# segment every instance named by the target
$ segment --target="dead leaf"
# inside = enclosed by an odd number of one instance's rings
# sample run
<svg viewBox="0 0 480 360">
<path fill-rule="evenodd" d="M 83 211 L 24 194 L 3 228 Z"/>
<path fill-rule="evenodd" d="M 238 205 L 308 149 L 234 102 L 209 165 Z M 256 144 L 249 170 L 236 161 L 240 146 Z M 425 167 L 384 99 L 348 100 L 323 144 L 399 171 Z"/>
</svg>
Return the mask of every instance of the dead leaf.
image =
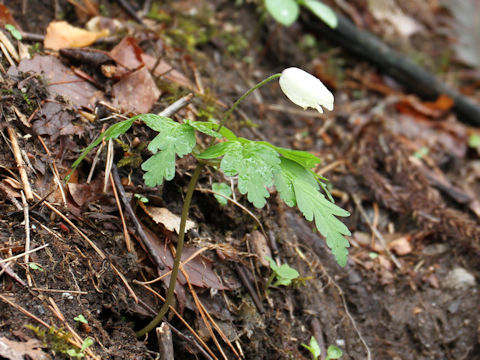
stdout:
<svg viewBox="0 0 480 360">
<path fill-rule="evenodd" d="M 190 90 L 195 90 L 194 86 L 185 76 L 163 60 L 157 61 L 157 59 L 143 52 L 143 51 L 138 45 L 136 40 L 131 37 L 125 37 L 119 44 L 114 47 L 110 53 L 111 58 L 117 62 L 118 66 L 115 76 L 117 78 L 122 76 L 130 70 L 134 70 L 144 65 L 156 76 L 160 77 Z"/>
<path fill-rule="evenodd" d="M 253 231 L 251 234 L 247 234 L 247 240 L 249 240 L 252 247 L 253 252 L 257 255 L 257 259 L 261 265 L 265 267 L 269 267 L 269 263 L 266 259 L 266 257 L 272 257 L 270 249 L 267 243 L 267 239 L 265 237 L 261 232 L 257 231 Z"/>
<path fill-rule="evenodd" d="M 5 358 L 9 360 L 23 360 L 25 355 L 34 360 L 45 360 L 50 358 L 42 349 L 42 344 L 39 340 L 35 339 L 30 339 L 26 342 L 16 341 L 10 340 L 4 337 L 0 337 L 0 357 Z"/>
<path fill-rule="evenodd" d="M 179 233 L 181 217 L 167 210 L 169 209 L 150 206 L 146 206 L 140 203 L 140 205 L 144 210 L 152 219 L 152 220 L 158 224 L 162 224 L 166 229 L 172 232 L 174 231 L 178 234 Z M 186 232 L 196 227 L 195 222 L 187 219 L 185 229 Z"/>
<path fill-rule="evenodd" d="M 65 135 L 79 134 L 83 133 L 83 128 L 80 126 L 73 125 L 72 122 L 75 118 L 73 115 L 64 109 L 64 105 L 56 102 L 46 102 L 36 115 L 38 119 L 33 124 L 33 128 L 37 135 L 48 135 L 53 142 L 60 136 Z"/>
<path fill-rule="evenodd" d="M 114 104 L 125 112 L 142 113 L 147 113 L 160 96 L 161 92 L 156 85 L 149 71 L 144 67 L 143 67 L 125 76 L 112 87 L 112 95 L 114 98 Z"/>
<path fill-rule="evenodd" d="M 44 42 L 44 46 L 50 49 L 57 50 L 64 48 L 82 47 L 91 45 L 98 39 L 109 35 L 109 31 L 106 29 L 100 32 L 94 32 L 75 27 L 64 21 L 54 22 L 56 21 L 50 23 L 47 28 Z"/>
<path fill-rule="evenodd" d="M 42 74 L 47 82 L 50 93 L 49 98 L 54 100 L 57 95 L 64 97 L 71 101 L 77 107 L 90 107 L 93 109 L 96 101 L 103 100 L 103 93 L 86 81 L 75 74 L 58 59 L 54 56 L 41 56 L 37 55 L 32 59 L 26 59 L 21 61 L 17 67 L 11 67 L 8 71 L 8 75 L 16 76 L 21 72 L 27 73 L 29 72 Z"/>
<path fill-rule="evenodd" d="M 412 247 L 409 241 L 409 237 L 407 236 L 403 236 L 398 238 L 397 238 L 392 241 L 388 244 L 389 249 L 395 253 L 400 256 L 406 255 L 412 252 Z"/>
</svg>

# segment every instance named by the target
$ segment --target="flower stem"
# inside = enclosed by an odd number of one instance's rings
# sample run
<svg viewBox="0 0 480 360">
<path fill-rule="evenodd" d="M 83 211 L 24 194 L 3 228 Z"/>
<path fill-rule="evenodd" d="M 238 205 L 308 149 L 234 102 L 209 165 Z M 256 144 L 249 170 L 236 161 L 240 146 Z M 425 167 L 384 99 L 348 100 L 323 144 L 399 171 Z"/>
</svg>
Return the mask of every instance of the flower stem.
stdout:
<svg viewBox="0 0 480 360">
<path fill-rule="evenodd" d="M 240 97 L 229 109 L 224 115 L 222 120 L 220 123 L 218 128 L 217 129 L 217 133 L 222 128 L 232 113 L 244 99 L 254 91 L 259 88 L 271 81 L 281 76 L 281 72 L 276 74 L 272 75 L 269 77 L 260 82 L 251 88 Z"/>
<path fill-rule="evenodd" d="M 146 326 L 140 330 L 136 332 L 137 337 L 141 337 L 155 328 L 160 322 L 166 314 L 172 302 L 174 295 L 174 291 L 179 268 L 180 265 L 185 235 L 185 228 L 191 201 L 194 190 L 199 177 L 204 167 L 204 163 L 198 163 L 188 185 L 187 191 L 182 210 L 179 233 L 174 262 L 172 270 L 168 289 L 165 301 L 155 318 Z"/>
</svg>

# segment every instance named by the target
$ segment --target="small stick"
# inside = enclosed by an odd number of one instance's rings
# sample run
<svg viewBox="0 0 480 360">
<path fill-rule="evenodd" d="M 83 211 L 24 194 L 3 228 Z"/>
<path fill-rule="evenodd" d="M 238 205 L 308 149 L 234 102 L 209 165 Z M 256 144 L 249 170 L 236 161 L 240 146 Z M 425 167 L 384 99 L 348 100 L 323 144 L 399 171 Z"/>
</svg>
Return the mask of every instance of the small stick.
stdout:
<svg viewBox="0 0 480 360">
<path fill-rule="evenodd" d="M 8 123 L 7 130 L 12 146 L 13 153 L 16 161 L 18 170 L 22 181 L 23 189 L 25 192 L 26 199 L 29 201 L 33 200 L 33 195 L 26 171 L 18 142 L 16 133 L 14 129 Z"/>
<path fill-rule="evenodd" d="M 242 283 L 246 288 L 251 296 L 253 301 L 256 306 L 258 311 L 262 314 L 266 311 L 265 310 L 262 303 L 258 297 L 258 296 L 255 290 L 251 284 L 246 274 L 245 273 L 245 269 L 240 265 L 236 263 L 235 264 L 235 268 L 236 272 L 240 279 Z"/>
<path fill-rule="evenodd" d="M 25 254 L 24 261 L 27 266 L 26 269 L 26 274 L 28 286 L 31 287 L 32 285 L 32 280 L 28 265 L 29 261 L 29 256 L 28 252 L 30 249 L 30 231 L 29 210 L 29 206 L 23 191 L 21 191 L 22 200 L 24 213 L 25 241 Z"/>
<path fill-rule="evenodd" d="M 194 96 L 193 93 L 190 93 L 185 96 L 179 99 L 157 114 L 161 116 L 169 117 L 173 115 L 181 109 L 189 104 Z"/>
<path fill-rule="evenodd" d="M 29 252 L 24 252 L 20 254 L 4 259 L 0 260 L 0 264 L 3 263 L 8 262 L 15 259 L 20 258 L 28 254 L 30 254 L 40 250 L 50 245 L 48 244 L 44 244 L 46 245 L 43 245 L 28 251 Z"/>
<path fill-rule="evenodd" d="M 164 322 L 160 326 L 156 328 L 156 332 L 157 338 L 159 345 L 159 356 L 160 360 L 174 360 L 174 352 L 173 347 L 172 334 L 170 329 L 168 325 Z"/>
<path fill-rule="evenodd" d="M 129 235 L 127 227 L 122 208 L 118 194 L 115 180 L 114 179 L 112 173 L 109 174 L 109 175 L 112 188 L 121 219 L 125 240 L 127 251 L 130 252 L 132 251 L 132 247 L 130 235 Z"/>
</svg>

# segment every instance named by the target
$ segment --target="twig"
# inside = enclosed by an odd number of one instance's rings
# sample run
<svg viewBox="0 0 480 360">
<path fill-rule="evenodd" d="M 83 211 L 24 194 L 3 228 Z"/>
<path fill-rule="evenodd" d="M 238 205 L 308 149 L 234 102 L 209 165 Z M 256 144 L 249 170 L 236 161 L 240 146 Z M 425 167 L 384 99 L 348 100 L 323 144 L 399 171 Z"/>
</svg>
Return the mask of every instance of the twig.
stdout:
<svg viewBox="0 0 480 360">
<path fill-rule="evenodd" d="M 20 203 L 15 197 L 14 192 L 7 186 L 2 182 L 0 182 L 0 190 L 2 190 L 5 194 L 7 197 L 17 209 L 18 211 L 22 211 L 23 209 L 22 205 Z"/>
<path fill-rule="evenodd" d="M 183 324 L 192 334 L 197 340 L 212 357 L 214 360 L 218 360 L 214 353 L 212 351 L 208 346 L 200 337 L 188 323 L 175 309 L 174 307 L 170 305 L 170 309 L 178 318 Z M 135 280 L 134 279 L 134 283 L 137 283 L 141 285 L 156 296 L 162 301 L 165 302 L 165 298 L 158 293 L 149 286 Z"/>
<path fill-rule="evenodd" d="M 28 265 L 29 261 L 29 256 L 28 252 L 30 249 L 30 233 L 29 208 L 28 203 L 24 194 L 23 191 L 21 193 L 24 213 L 24 217 L 25 237 L 25 254 L 24 261 L 27 266 L 26 269 L 26 274 L 28 286 L 31 287 L 32 285 L 32 280 Z"/>
<path fill-rule="evenodd" d="M 258 297 L 258 296 L 255 290 L 251 284 L 247 276 L 243 267 L 244 266 L 238 265 L 240 264 L 235 263 L 235 268 L 236 272 L 240 279 L 242 283 L 246 288 L 252 298 L 253 301 L 256 306 L 259 313 L 264 314 L 265 310 L 262 303 Z"/>
<path fill-rule="evenodd" d="M 18 170 L 20 175 L 24 192 L 25 190 L 25 195 L 28 201 L 30 201 L 33 199 L 33 195 L 32 191 L 26 171 L 18 142 L 16 133 L 12 126 L 7 123 L 7 130 L 12 146 L 13 153 L 16 161 Z"/>
<path fill-rule="evenodd" d="M 112 188 L 121 219 L 126 245 L 127 251 L 130 252 L 132 251 L 132 247 L 130 235 L 129 235 L 121 204 L 118 195 L 116 183 L 113 177 L 112 173 L 110 173 L 110 180 L 112 187 Z"/>
<path fill-rule="evenodd" d="M 142 25 L 146 25 L 145 24 L 142 19 L 138 16 L 136 12 L 128 2 L 127 0 L 118 0 L 118 2 L 126 11 L 135 21 Z"/>
<path fill-rule="evenodd" d="M 385 240 L 382 235 L 378 230 L 378 229 L 373 226 L 364 209 L 358 196 L 352 193 L 352 198 L 354 201 L 360 213 L 364 219 L 367 223 L 371 230 L 379 240 L 382 246 L 392 261 L 398 269 L 402 269 L 402 266 L 398 260 L 395 256 L 388 248 Z"/>
<path fill-rule="evenodd" d="M 173 345 L 171 330 L 166 323 L 162 323 L 159 327 L 156 328 L 156 332 L 157 338 L 159 345 L 159 354 L 160 360 L 174 360 L 174 356 Z"/>
<path fill-rule="evenodd" d="M 136 231 L 144 245 L 147 249 L 154 260 L 157 266 L 160 270 L 164 270 L 164 265 L 160 259 L 155 256 L 155 250 L 147 236 L 131 205 L 129 200 L 128 200 L 118 172 L 117 166 L 114 163 L 112 167 L 112 172 L 113 178 L 117 186 L 118 191 L 121 199 L 129 216 L 135 227 Z"/>
<path fill-rule="evenodd" d="M 49 246 L 49 244 L 45 244 L 43 245 L 33 249 L 11 257 L 4 259 L 0 260 L 0 264 L 14 260 L 18 258 L 24 257 L 26 255 L 33 253 L 42 249 L 48 246 Z"/>
<path fill-rule="evenodd" d="M 189 104 L 194 96 L 193 93 L 189 93 L 176 101 L 160 112 L 158 115 L 167 117 L 171 117 L 173 115 L 181 109 Z"/>
<path fill-rule="evenodd" d="M 53 159 L 51 160 L 50 166 L 52 173 L 54 176 L 55 181 L 57 184 L 61 194 L 64 206 L 67 206 L 66 196 L 60 177 L 54 158 L 53 158 L 51 153 L 45 143 L 43 139 L 39 134 L 37 137 L 48 156 Z"/>
</svg>

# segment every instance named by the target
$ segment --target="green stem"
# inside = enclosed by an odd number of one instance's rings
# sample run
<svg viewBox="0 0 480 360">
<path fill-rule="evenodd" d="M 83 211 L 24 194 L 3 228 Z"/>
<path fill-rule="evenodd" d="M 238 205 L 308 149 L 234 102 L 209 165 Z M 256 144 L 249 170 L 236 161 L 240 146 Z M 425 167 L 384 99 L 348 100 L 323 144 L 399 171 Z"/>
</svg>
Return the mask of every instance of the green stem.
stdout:
<svg viewBox="0 0 480 360">
<path fill-rule="evenodd" d="M 155 318 L 146 326 L 137 332 L 136 333 L 137 337 L 141 337 L 155 328 L 160 322 L 166 314 L 172 302 L 174 295 L 174 291 L 179 268 L 180 265 L 185 235 L 185 228 L 191 201 L 194 190 L 199 177 L 203 169 L 204 165 L 203 163 L 199 163 L 196 168 L 189 182 L 186 195 L 183 206 L 181 217 L 179 233 L 175 257 L 168 290 L 165 301 Z"/>
<path fill-rule="evenodd" d="M 220 130 L 224 125 L 232 113 L 244 99 L 254 91 L 269 82 L 281 76 L 281 72 L 276 74 L 272 75 L 269 77 L 260 82 L 251 88 L 238 99 L 230 108 L 224 115 L 224 116 L 218 127 L 217 132 L 221 131 Z"/>
</svg>

